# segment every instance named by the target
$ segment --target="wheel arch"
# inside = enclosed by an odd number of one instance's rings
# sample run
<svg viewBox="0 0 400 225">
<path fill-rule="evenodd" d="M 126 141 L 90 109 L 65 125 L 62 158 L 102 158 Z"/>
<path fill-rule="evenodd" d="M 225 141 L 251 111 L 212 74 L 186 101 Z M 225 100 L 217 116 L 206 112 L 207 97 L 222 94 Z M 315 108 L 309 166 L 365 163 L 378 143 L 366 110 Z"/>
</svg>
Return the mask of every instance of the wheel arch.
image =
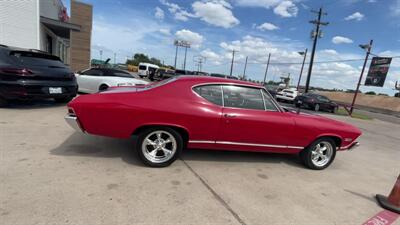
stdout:
<svg viewBox="0 0 400 225">
<path fill-rule="evenodd" d="M 343 141 L 342 137 L 336 134 L 328 133 L 326 134 L 322 134 L 318 136 L 314 139 L 312 141 L 308 146 L 316 140 L 322 138 L 330 138 L 335 142 L 336 146 L 336 148 L 340 148 Z"/>
<path fill-rule="evenodd" d="M 148 124 L 142 125 L 138 127 L 132 132 L 132 136 L 137 136 L 144 130 L 154 127 L 167 127 L 173 129 L 179 133 L 182 137 L 183 141 L 185 145 L 188 143 L 189 139 L 189 133 L 188 129 L 182 126 L 174 124 L 159 123 L 156 123 L 152 124 Z"/>
</svg>

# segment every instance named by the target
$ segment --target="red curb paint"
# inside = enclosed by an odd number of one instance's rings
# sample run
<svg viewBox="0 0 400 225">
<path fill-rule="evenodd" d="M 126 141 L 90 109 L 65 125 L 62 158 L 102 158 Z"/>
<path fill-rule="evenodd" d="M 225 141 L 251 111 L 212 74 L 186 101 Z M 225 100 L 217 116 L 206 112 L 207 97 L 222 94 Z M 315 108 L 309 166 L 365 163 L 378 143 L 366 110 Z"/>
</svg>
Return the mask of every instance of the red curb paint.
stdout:
<svg viewBox="0 0 400 225">
<path fill-rule="evenodd" d="M 387 210 L 383 210 L 362 224 L 363 225 L 389 225 L 396 221 L 397 218 L 400 217 L 400 215 L 396 213 Z"/>
</svg>

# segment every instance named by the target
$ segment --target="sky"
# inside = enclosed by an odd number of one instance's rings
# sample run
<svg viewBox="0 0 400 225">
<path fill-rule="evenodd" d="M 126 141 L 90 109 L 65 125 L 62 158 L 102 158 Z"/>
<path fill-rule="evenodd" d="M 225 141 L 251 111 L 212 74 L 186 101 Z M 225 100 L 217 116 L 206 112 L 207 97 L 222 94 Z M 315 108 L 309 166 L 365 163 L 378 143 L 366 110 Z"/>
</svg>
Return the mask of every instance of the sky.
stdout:
<svg viewBox="0 0 400 225">
<path fill-rule="evenodd" d="M 293 85 L 297 84 L 303 58 L 298 52 L 307 49 L 311 52 L 312 45 L 311 32 L 315 27 L 308 21 L 316 19 L 316 14 L 310 11 L 322 8 L 327 14 L 322 17 L 322 21 L 330 23 L 322 28 L 322 36 L 318 41 L 311 81 L 311 85 L 327 88 L 355 89 L 366 52 L 357 45 L 367 43 L 373 38 L 372 54 L 380 56 L 394 56 L 384 88 L 361 86 L 361 91 L 372 91 L 394 95 L 395 82 L 400 80 L 400 0 L 224 0 L 82 0 L 93 5 L 93 21 L 91 57 L 99 59 L 101 50 L 103 59 L 109 58 L 113 60 L 115 52 L 117 62 L 124 62 L 136 53 L 143 53 L 161 60 L 170 65 L 174 65 L 175 49 L 173 43 L 175 39 L 185 40 L 191 42 L 191 47 L 188 51 L 186 69 L 198 70 L 194 59 L 201 55 L 206 58 L 202 71 L 226 74 L 230 73 L 232 50 L 236 50 L 233 68 L 233 76 L 243 75 L 245 58 L 248 57 L 246 76 L 254 80 L 263 80 L 269 52 L 271 56 L 267 79 L 278 81 L 280 76 L 291 76 Z M 179 48 L 177 67 L 183 68 L 184 50 Z M 301 83 L 304 84 L 310 56 L 308 53 Z M 69 7 L 69 0 L 64 0 L 65 4 Z M 348 59 L 357 59 L 354 61 L 342 61 Z"/>
</svg>

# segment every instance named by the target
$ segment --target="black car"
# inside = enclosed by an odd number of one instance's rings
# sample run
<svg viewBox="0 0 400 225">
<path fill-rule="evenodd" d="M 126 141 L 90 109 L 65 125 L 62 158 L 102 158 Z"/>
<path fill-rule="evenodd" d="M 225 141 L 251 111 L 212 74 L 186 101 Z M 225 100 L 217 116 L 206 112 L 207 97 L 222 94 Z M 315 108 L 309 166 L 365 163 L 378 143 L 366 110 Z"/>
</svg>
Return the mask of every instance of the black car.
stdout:
<svg viewBox="0 0 400 225">
<path fill-rule="evenodd" d="M 67 66 L 57 57 L 38 50 L 25 49 L 0 45 L 0 106 L 5 106 L 9 100 L 20 99 L 36 99 L 53 98 L 58 102 L 66 103 L 76 96 L 77 90 L 77 84 L 75 76 Z"/>
<path fill-rule="evenodd" d="M 298 107 L 302 107 L 312 109 L 316 111 L 328 111 L 334 113 L 336 112 L 338 108 L 338 104 L 332 101 L 326 97 L 324 96 L 312 93 L 305 93 L 305 94 L 297 96 L 294 101 L 295 106 Z"/>
</svg>

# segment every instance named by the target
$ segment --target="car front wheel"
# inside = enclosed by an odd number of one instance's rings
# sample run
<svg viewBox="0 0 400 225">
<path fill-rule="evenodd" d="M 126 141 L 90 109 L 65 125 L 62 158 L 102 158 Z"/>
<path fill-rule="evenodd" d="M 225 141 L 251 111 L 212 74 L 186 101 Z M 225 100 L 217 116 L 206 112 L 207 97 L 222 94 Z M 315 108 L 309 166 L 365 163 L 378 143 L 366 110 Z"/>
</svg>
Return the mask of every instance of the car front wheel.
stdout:
<svg viewBox="0 0 400 225">
<path fill-rule="evenodd" d="M 315 141 L 309 146 L 303 150 L 300 154 L 300 156 L 305 166 L 311 169 L 317 170 L 321 170 L 327 168 L 333 161 L 335 157 L 336 153 L 336 145 L 334 141 L 330 138 L 320 138 Z"/>
<path fill-rule="evenodd" d="M 168 127 L 156 127 L 147 129 L 140 133 L 138 139 L 136 148 L 139 156 L 143 163 L 149 166 L 154 167 L 164 167 L 168 166 L 175 161 L 180 154 L 182 150 L 183 146 L 183 140 L 180 134 L 174 130 Z"/>
</svg>

